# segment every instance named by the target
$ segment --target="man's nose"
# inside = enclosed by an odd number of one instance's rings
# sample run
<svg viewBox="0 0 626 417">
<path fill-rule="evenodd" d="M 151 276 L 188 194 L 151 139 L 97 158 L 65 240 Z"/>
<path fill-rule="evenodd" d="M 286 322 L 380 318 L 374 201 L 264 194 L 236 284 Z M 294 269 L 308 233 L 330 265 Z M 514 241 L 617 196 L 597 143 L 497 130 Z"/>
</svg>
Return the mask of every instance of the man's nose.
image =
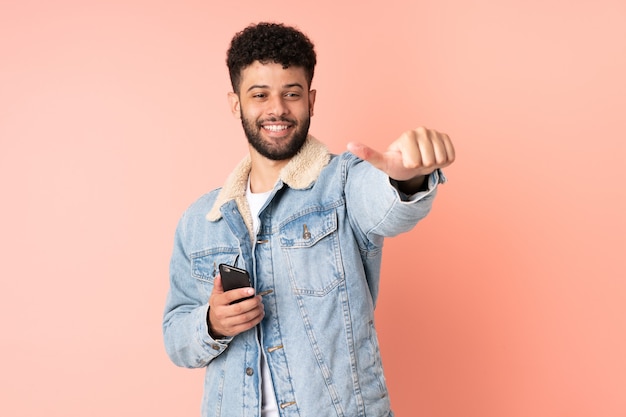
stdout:
<svg viewBox="0 0 626 417">
<path fill-rule="evenodd" d="M 272 96 L 268 101 L 267 114 L 275 116 L 280 116 L 284 115 L 288 113 L 288 108 L 285 104 L 285 102 L 282 96 Z"/>
</svg>

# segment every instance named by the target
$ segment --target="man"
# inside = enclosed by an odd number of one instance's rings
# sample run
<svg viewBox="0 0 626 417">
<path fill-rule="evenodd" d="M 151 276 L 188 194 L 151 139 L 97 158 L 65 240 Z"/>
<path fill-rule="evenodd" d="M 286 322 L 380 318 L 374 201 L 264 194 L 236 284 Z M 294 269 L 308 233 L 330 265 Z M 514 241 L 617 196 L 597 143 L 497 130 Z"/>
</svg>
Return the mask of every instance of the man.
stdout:
<svg viewBox="0 0 626 417">
<path fill-rule="evenodd" d="M 233 90 L 229 97 L 232 114 L 241 120 L 249 145 L 249 154 L 233 171 L 223 187 L 204 195 L 185 212 L 178 225 L 171 262 L 170 283 L 163 324 L 166 349 L 173 362 L 184 367 L 206 367 L 203 406 L 203 416 L 293 416 L 314 417 L 337 416 L 392 416 L 374 325 L 374 308 L 377 297 L 383 239 L 409 230 L 429 212 L 437 185 L 444 180 L 439 170 L 454 161 L 454 149 L 447 135 L 423 128 L 405 132 L 382 153 L 355 142 L 348 145 L 349 152 L 334 156 L 308 132 L 317 92 L 311 89 L 316 57 L 312 43 L 303 33 L 284 25 L 263 23 L 248 27 L 233 38 L 227 58 Z M 249 270 L 253 287 L 224 291 L 218 268 L 221 263 Z"/>
</svg>

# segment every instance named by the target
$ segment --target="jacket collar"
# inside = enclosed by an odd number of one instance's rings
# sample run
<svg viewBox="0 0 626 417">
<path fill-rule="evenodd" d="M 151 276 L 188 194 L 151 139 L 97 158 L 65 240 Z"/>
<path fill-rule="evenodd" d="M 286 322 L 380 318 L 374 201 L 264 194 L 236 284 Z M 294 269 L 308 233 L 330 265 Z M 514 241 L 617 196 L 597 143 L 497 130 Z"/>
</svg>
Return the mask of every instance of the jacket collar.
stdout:
<svg viewBox="0 0 626 417">
<path fill-rule="evenodd" d="M 310 134 L 301 149 L 285 166 L 279 174 L 279 180 L 286 184 L 291 188 L 298 189 L 305 189 L 311 186 L 319 176 L 320 172 L 330 162 L 330 154 L 326 146 L 313 137 Z M 229 201 L 234 200 L 249 230 L 251 230 L 251 216 L 246 197 L 247 182 L 251 168 L 251 160 L 248 154 L 234 169 L 219 192 L 214 204 L 206 217 L 208 221 L 218 221 L 222 216 L 220 208 Z"/>
</svg>

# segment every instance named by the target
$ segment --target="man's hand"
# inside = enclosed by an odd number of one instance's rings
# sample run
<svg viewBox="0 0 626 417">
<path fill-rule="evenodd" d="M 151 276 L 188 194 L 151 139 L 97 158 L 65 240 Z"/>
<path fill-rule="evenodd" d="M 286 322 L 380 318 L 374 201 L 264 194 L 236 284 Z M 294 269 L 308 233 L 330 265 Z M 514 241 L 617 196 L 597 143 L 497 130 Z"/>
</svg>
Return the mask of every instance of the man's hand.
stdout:
<svg viewBox="0 0 626 417">
<path fill-rule="evenodd" d="M 240 302 L 235 304 L 230 304 L 234 301 L 254 295 L 254 289 L 249 287 L 239 288 L 224 292 L 221 281 L 221 276 L 215 277 L 213 289 L 209 301 L 208 323 L 210 335 L 215 339 L 226 337 L 234 336 L 252 328 L 258 324 L 264 317 L 264 306 L 260 295 Z"/>
<path fill-rule="evenodd" d="M 352 142 L 348 144 L 348 150 L 358 157 L 370 163 L 387 174 L 391 179 L 413 185 L 421 184 L 426 176 L 439 168 L 443 168 L 451 164 L 455 158 L 455 152 L 451 141 L 447 134 L 441 133 L 433 130 L 420 127 L 405 132 L 396 140 L 392 143 L 384 153 L 379 152 L 365 145 Z"/>
</svg>

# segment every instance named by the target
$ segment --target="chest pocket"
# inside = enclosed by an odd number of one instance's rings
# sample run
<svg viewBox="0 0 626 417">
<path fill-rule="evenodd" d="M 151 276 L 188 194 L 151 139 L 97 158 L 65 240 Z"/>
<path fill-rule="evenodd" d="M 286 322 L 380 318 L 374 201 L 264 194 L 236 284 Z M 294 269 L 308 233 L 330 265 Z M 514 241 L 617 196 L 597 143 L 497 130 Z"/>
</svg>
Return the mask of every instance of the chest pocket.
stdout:
<svg viewBox="0 0 626 417">
<path fill-rule="evenodd" d="M 239 252 L 238 248 L 231 248 L 217 247 L 219 248 L 207 249 L 191 254 L 191 274 L 195 279 L 197 286 L 201 293 L 205 295 L 207 300 L 212 291 L 214 278 L 218 275 L 219 271 L 218 266 L 222 263 L 233 265 L 237 258 Z"/>
<path fill-rule="evenodd" d="M 335 208 L 325 210 L 321 209 L 308 212 L 282 225 L 280 229 L 280 245 L 287 260 L 289 277 L 294 291 L 299 294 L 313 296 L 324 296 L 334 289 L 344 279 L 338 235 L 337 215 Z"/>
</svg>

